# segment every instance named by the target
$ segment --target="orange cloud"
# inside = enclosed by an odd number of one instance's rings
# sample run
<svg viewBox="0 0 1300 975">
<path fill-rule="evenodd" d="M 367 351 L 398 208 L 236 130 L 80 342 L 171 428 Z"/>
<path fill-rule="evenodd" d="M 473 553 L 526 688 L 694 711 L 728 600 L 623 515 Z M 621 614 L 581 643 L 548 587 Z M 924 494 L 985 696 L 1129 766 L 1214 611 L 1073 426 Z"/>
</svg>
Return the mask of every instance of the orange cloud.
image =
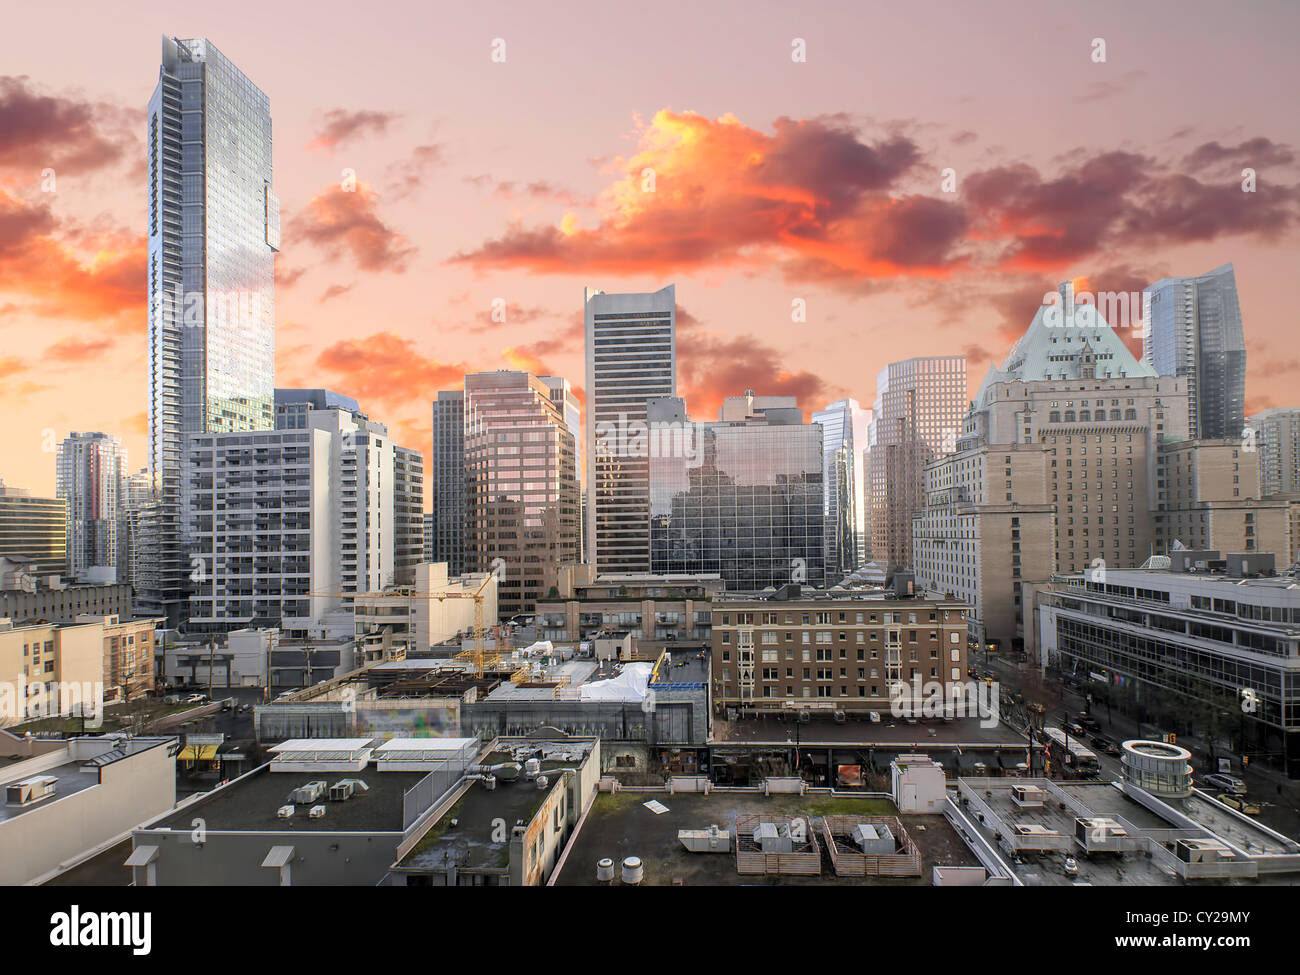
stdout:
<svg viewBox="0 0 1300 975">
<path fill-rule="evenodd" d="M 420 353 L 413 342 L 392 332 L 378 332 L 365 337 L 339 341 L 321 351 L 316 360 L 317 367 L 333 373 L 336 379 L 329 384 L 364 404 L 373 403 L 384 409 L 405 412 L 413 402 L 426 409 L 438 390 L 459 386 L 467 370 L 464 366 L 441 363 Z M 383 415 L 375 415 L 376 420 L 387 422 Z"/>
<path fill-rule="evenodd" d="M 348 252 L 361 270 L 403 272 L 408 261 L 416 252 L 403 235 L 389 228 L 377 213 L 378 196 L 365 183 L 357 183 L 351 191 L 340 185 L 330 186 L 314 197 L 306 207 L 288 223 L 289 234 L 293 239 L 321 246 L 334 260 Z"/>
</svg>

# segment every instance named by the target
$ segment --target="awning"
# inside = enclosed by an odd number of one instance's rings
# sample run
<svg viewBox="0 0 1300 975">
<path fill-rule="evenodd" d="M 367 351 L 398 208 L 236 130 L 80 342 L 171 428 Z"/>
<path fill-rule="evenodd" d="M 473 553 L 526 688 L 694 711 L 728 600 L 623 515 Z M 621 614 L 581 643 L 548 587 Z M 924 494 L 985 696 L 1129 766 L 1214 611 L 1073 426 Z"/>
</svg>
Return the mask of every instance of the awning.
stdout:
<svg viewBox="0 0 1300 975">
<path fill-rule="evenodd" d="M 126 862 L 125 860 L 124 866 L 129 867 L 142 867 L 147 865 L 157 858 L 159 848 L 155 845 L 148 845 L 135 848 Z"/>
<path fill-rule="evenodd" d="M 188 745 L 183 748 L 177 757 L 184 761 L 209 761 L 215 759 L 219 745 L 213 744 L 205 744 L 203 745 Z"/>
<path fill-rule="evenodd" d="M 293 858 L 295 850 L 293 846 L 283 845 L 285 846 L 273 846 L 269 851 L 261 865 L 262 867 L 275 868 L 283 867 L 287 863 Z"/>
</svg>

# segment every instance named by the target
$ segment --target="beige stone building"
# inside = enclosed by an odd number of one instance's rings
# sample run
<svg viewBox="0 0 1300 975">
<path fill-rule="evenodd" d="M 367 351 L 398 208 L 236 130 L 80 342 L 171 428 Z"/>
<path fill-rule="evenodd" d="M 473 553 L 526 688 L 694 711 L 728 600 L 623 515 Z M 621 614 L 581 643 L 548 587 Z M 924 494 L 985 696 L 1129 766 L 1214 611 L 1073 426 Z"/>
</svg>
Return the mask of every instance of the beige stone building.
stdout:
<svg viewBox="0 0 1300 975">
<path fill-rule="evenodd" d="M 59 714 L 81 713 L 86 706 L 100 707 L 103 700 L 104 668 L 104 626 L 100 621 L 71 624 L 48 623 L 15 625 L 7 619 L 0 619 L 0 726 L 23 724 L 30 719 Z"/>
<path fill-rule="evenodd" d="M 1280 563 L 1290 562 L 1294 547 L 1292 536 L 1293 503 L 1284 498 L 1261 498 L 1260 471 L 1256 459 L 1239 439 L 1191 441 L 1162 445 L 1157 458 L 1158 500 L 1153 516 L 1157 553 L 1164 554 L 1177 542 L 1190 549 L 1273 554 Z"/>
</svg>

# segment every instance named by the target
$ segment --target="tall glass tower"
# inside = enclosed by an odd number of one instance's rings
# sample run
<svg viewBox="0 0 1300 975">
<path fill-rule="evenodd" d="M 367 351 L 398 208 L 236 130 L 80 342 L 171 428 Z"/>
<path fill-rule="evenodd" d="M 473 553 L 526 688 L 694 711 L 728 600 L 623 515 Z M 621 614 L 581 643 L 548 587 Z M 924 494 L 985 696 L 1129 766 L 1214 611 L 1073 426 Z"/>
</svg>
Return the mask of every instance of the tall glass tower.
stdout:
<svg viewBox="0 0 1300 975">
<path fill-rule="evenodd" d="M 1233 265 L 1227 264 L 1199 276 L 1162 279 L 1150 285 L 1150 319 L 1143 331 L 1143 360 L 1159 374 L 1186 378 L 1189 404 L 1189 433 L 1192 439 L 1237 439 L 1244 434 L 1246 353 L 1242 320 Z"/>
<path fill-rule="evenodd" d="M 158 82 L 148 106 L 147 141 L 149 154 L 148 267 L 150 373 L 149 466 L 155 497 L 153 557 L 138 600 L 143 610 L 166 615 L 171 626 L 183 621 L 191 567 L 186 550 L 182 499 L 186 435 L 274 429 L 274 343 L 273 290 L 274 256 L 279 246 L 279 203 L 272 187 L 272 127 L 268 97 L 207 40 L 163 38 Z"/>
</svg>

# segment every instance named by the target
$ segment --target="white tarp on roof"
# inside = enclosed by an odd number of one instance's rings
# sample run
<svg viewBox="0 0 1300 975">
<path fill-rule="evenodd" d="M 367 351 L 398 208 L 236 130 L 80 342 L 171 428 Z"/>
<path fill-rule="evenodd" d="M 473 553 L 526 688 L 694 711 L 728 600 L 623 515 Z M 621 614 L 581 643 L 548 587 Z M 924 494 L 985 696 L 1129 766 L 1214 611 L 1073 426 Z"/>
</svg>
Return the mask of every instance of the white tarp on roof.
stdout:
<svg viewBox="0 0 1300 975">
<path fill-rule="evenodd" d="M 519 651 L 520 656 L 527 656 L 538 655 L 547 656 L 553 653 L 554 649 L 552 642 L 548 640 L 544 641 L 538 641 Z"/>
<path fill-rule="evenodd" d="M 622 672 L 616 677 L 585 683 L 579 689 L 581 700 L 588 701 L 641 702 L 645 697 L 653 664 L 648 662 L 635 662 L 626 664 Z"/>
</svg>

